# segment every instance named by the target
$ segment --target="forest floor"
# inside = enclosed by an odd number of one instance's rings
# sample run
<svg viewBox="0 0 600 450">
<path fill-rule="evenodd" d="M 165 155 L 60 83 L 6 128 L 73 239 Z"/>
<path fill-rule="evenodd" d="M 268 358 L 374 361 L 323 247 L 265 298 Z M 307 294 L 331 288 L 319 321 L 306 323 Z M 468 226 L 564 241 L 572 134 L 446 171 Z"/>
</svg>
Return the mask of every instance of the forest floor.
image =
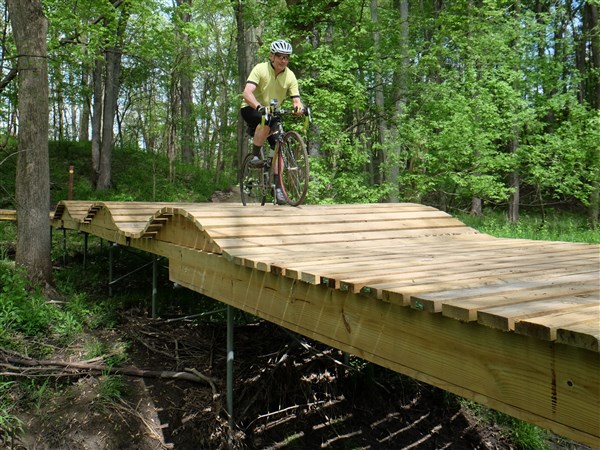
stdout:
<svg viewBox="0 0 600 450">
<path fill-rule="evenodd" d="M 130 312 L 118 328 L 97 333 L 94 338 L 110 343 L 127 342 L 128 360 L 121 365 L 153 370 L 184 371 L 194 369 L 210 379 L 210 383 L 168 379 L 83 373 L 51 382 L 54 394 L 45 391 L 40 401 L 24 405 L 19 416 L 24 423 L 25 436 L 9 448 L 23 450 L 191 449 L 422 449 L 515 449 L 501 428 L 482 421 L 455 397 L 440 390 L 351 357 L 347 365 L 338 351 L 304 339 L 266 322 L 247 323 L 238 320 L 235 329 L 234 435 L 230 434 L 226 412 L 226 329 L 224 323 L 155 320 Z M 552 437 L 547 448 L 578 449 L 587 448 Z M 63 354 L 65 360 L 76 357 L 79 343 L 75 342 Z M 108 388 L 110 379 L 119 381 L 112 394 Z"/>
</svg>

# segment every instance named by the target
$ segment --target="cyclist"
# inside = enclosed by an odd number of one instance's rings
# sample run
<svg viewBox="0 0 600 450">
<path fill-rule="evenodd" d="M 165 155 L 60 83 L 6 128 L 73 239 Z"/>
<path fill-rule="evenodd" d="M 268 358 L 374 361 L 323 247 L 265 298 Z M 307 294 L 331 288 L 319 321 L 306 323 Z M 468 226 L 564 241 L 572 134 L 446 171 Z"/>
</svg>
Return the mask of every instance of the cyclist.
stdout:
<svg viewBox="0 0 600 450">
<path fill-rule="evenodd" d="M 272 99 L 276 99 L 280 105 L 287 96 L 291 98 L 294 108 L 294 113 L 299 115 L 304 113 L 304 108 L 300 98 L 297 79 L 294 73 L 287 67 L 292 50 L 291 44 L 281 39 L 273 42 L 270 47 L 269 61 L 257 64 L 252 70 L 247 80 L 243 93 L 243 101 L 241 107 L 241 114 L 248 126 L 250 133 L 253 137 L 253 153 L 254 157 L 251 163 L 254 167 L 262 167 L 263 162 L 260 158 L 260 150 L 267 137 L 272 148 L 276 145 L 269 136 L 275 118 L 268 116 L 270 109 L 269 103 Z M 285 202 L 280 186 L 276 185 L 276 195 L 278 203 Z M 262 125 L 262 115 L 266 115 L 264 125 Z M 280 182 L 276 176 L 276 183 Z"/>
</svg>

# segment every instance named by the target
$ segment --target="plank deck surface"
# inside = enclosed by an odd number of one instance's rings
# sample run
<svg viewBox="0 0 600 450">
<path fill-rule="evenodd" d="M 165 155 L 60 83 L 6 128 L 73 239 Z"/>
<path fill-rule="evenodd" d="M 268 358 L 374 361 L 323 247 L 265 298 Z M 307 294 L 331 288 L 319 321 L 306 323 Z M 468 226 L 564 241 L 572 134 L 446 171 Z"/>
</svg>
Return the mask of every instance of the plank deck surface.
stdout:
<svg viewBox="0 0 600 450">
<path fill-rule="evenodd" d="M 436 208 L 410 203 L 391 204 L 245 207 L 234 204 L 218 204 L 60 201 L 51 217 L 52 226 L 88 233 L 107 240 L 164 256 L 169 259 L 169 276 L 174 282 L 327 344 L 563 434 L 600 448 L 600 245 L 496 238 L 480 233 Z"/>
<path fill-rule="evenodd" d="M 600 313 L 600 246 L 587 244 L 494 238 L 478 232 L 445 213 L 429 206 L 408 203 L 392 204 L 303 206 L 299 208 L 265 207 L 246 207 L 230 204 L 216 204 L 117 202 L 102 203 L 65 201 L 58 205 L 51 220 L 57 225 L 62 220 L 86 226 L 111 228 L 129 238 L 152 238 L 177 215 L 186 219 L 213 251 L 222 254 L 233 263 L 310 283 L 363 293 L 367 296 L 404 304 L 424 312 L 437 313 L 466 322 L 476 321 L 482 325 L 532 336 L 539 339 L 556 340 L 560 329 L 563 343 L 599 351 Z M 568 322 L 579 312 L 592 322 L 586 328 Z M 541 332 L 539 328 L 547 319 L 551 331 Z M 101 210 L 108 216 L 94 222 Z M 569 329 L 579 338 L 569 337 Z"/>
</svg>

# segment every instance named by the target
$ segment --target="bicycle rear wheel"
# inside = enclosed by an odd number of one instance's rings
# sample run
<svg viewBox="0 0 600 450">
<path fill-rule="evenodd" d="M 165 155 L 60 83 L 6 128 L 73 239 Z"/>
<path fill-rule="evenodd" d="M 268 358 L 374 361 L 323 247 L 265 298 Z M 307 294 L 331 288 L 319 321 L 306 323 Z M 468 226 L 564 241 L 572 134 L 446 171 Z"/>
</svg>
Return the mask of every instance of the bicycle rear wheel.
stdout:
<svg viewBox="0 0 600 450">
<path fill-rule="evenodd" d="M 253 154 L 248 154 L 244 159 L 242 165 L 239 182 L 240 186 L 241 201 L 244 206 L 251 205 L 265 205 L 266 196 L 265 173 L 263 168 L 250 167 L 250 162 L 253 158 Z"/>
<path fill-rule="evenodd" d="M 296 131 L 290 131 L 285 133 L 280 151 L 280 167 L 279 174 L 282 190 L 288 204 L 295 206 L 300 205 L 305 199 L 308 191 L 309 175 L 309 164 L 308 155 L 305 144 L 301 136 Z"/>
</svg>

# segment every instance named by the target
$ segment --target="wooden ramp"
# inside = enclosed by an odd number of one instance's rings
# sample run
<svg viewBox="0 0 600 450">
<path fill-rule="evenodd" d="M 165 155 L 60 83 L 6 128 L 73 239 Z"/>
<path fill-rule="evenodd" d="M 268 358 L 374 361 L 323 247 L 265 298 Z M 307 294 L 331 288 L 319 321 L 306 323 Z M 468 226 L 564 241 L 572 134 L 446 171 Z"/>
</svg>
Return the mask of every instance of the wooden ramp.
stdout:
<svg viewBox="0 0 600 450">
<path fill-rule="evenodd" d="M 600 245 L 495 238 L 478 232 L 437 209 L 417 204 L 321 205 L 295 208 L 271 206 L 245 207 L 231 204 L 107 203 L 64 201 L 58 205 L 52 217 L 52 226 L 86 232 L 108 240 L 168 257 L 170 280 L 319 341 L 595 447 L 600 446 Z"/>
</svg>

